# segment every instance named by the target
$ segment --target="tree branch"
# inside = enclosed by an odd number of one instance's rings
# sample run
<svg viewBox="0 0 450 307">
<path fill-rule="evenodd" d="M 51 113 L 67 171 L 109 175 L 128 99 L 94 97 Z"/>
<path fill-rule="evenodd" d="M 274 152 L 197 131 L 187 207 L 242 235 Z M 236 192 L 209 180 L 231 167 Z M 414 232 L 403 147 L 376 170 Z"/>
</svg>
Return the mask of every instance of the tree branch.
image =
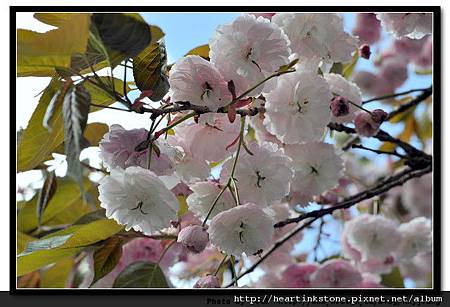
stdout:
<svg viewBox="0 0 450 307">
<path fill-rule="evenodd" d="M 363 101 L 362 104 L 364 104 L 375 101 L 383 100 L 405 95 L 416 92 L 424 92 L 429 90 L 430 92 L 432 87 L 431 86 L 427 88 L 417 89 L 413 89 L 406 91 L 393 94 L 385 95 L 377 97 L 376 97 Z"/>
</svg>

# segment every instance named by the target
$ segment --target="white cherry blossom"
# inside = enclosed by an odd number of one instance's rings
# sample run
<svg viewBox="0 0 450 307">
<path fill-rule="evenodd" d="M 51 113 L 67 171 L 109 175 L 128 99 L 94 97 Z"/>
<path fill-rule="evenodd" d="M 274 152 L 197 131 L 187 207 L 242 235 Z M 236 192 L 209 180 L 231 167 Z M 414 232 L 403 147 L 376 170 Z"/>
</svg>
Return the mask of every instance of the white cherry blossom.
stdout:
<svg viewBox="0 0 450 307">
<path fill-rule="evenodd" d="M 342 177 L 344 165 L 343 161 L 339 155 L 337 154 L 333 145 L 319 142 L 311 142 L 302 144 L 290 145 L 285 145 L 285 153 L 293 160 L 292 164 L 294 171 L 294 177 L 291 186 L 291 203 L 299 202 L 301 205 L 305 205 L 312 200 L 314 195 L 319 195 L 324 192 L 335 187 L 338 183 L 339 178 Z"/>
<path fill-rule="evenodd" d="M 178 202 L 175 196 L 153 172 L 140 167 L 129 167 L 124 170 L 119 168 L 113 169 L 110 174 L 102 179 L 99 186 L 99 194 L 100 206 L 106 210 L 106 216 L 115 220 L 120 224 L 126 226 L 126 230 L 133 229 L 147 234 L 151 234 L 170 226 L 170 220 L 177 220 Z"/>
<path fill-rule="evenodd" d="M 218 69 L 227 81 L 233 80 L 236 90 L 238 96 L 261 81 L 270 74 L 278 70 L 280 66 L 287 64 L 290 53 L 288 46 L 289 40 L 279 27 L 272 23 L 268 19 L 261 17 L 256 17 L 247 13 L 236 18 L 232 23 L 219 26 L 216 30 L 209 42 L 210 48 L 210 57 L 211 61 Z M 251 95 L 259 95 L 265 86 L 263 85 L 251 92 Z"/>
<path fill-rule="evenodd" d="M 240 256 L 243 252 L 247 255 L 251 255 L 265 249 L 270 244 L 274 230 L 273 225 L 273 220 L 258 206 L 254 204 L 249 203 L 241 205 L 220 213 L 214 217 L 208 230 L 211 243 L 225 252 L 230 255 Z"/>
<path fill-rule="evenodd" d="M 403 260 L 404 259 L 412 258 L 418 254 L 426 252 L 430 250 L 431 246 L 431 235 L 432 233 L 430 220 L 429 220 L 424 217 L 418 217 L 406 223 L 401 224 L 398 230 L 401 235 L 401 240 L 397 252 L 398 257 Z"/>
<path fill-rule="evenodd" d="M 190 186 L 190 189 L 194 192 L 188 196 L 186 200 L 190 210 L 195 214 L 203 219 L 208 213 L 215 199 L 220 192 L 222 187 L 217 183 L 210 181 L 203 182 L 198 182 Z M 217 202 L 214 207 L 209 217 L 211 219 L 219 213 L 227 210 L 232 208 L 235 204 L 229 189 L 226 189 Z"/>
<path fill-rule="evenodd" d="M 293 73 L 281 76 L 278 81 L 276 88 L 266 95 L 266 111 L 264 120 L 264 124 L 269 132 L 277 136 L 278 139 L 284 143 L 289 144 L 318 140 L 320 140 L 331 117 L 330 110 L 330 103 L 332 96 L 327 82 L 321 77 L 315 73 L 311 72 L 306 72 L 302 73 Z"/>
<path fill-rule="evenodd" d="M 237 163 L 234 177 L 236 178 L 240 196 L 243 202 L 252 202 L 263 208 L 281 199 L 289 193 L 290 184 L 293 174 L 291 160 L 280 150 L 276 144 L 266 142 L 259 145 L 255 142 L 248 143 L 249 150 L 254 155 L 251 155 L 242 149 Z M 225 163 L 221 173 L 221 182 L 226 183 L 230 175 L 234 159 L 230 159 Z"/>
<path fill-rule="evenodd" d="M 395 222 L 380 215 L 360 214 L 345 224 L 347 236 L 347 241 L 350 246 L 361 253 L 362 261 L 366 261 L 369 259 L 384 259 L 392 254 L 396 250 L 401 239 L 401 235 L 398 230 Z"/>
</svg>

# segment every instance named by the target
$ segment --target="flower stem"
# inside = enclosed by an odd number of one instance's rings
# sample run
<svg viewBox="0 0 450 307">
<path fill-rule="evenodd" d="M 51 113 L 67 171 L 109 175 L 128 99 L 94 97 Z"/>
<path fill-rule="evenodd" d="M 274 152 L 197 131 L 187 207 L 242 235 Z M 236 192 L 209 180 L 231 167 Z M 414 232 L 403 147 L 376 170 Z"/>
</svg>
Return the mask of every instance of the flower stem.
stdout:
<svg viewBox="0 0 450 307">
<path fill-rule="evenodd" d="M 228 255 L 226 253 L 224 257 L 218 266 L 214 274 L 212 275 L 216 276 L 220 270 L 220 269 L 225 262 L 226 258 L 227 260 Z"/>
</svg>

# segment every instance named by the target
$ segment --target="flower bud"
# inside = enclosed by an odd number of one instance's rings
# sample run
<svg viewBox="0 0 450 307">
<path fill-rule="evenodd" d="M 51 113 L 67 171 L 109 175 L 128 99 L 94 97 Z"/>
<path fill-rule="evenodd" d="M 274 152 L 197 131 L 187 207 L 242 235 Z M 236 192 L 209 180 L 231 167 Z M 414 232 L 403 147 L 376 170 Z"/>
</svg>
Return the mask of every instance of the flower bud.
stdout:
<svg viewBox="0 0 450 307">
<path fill-rule="evenodd" d="M 388 114 L 384 110 L 380 109 L 376 109 L 372 111 L 372 117 L 375 122 L 381 124 L 387 118 Z"/>
<path fill-rule="evenodd" d="M 195 283 L 194 288 L 220 288 L 220 284 L 219 280 L 216 276 L 212 275 L 208 275 L 206 276 L 201 278 Z"/>
<path fill-rule="evenodd" d="M 337 117 L 344 116 L 348 114 L 350 109 L 349 103 L 347 99 L 341 96 L 336 96 L 332 98 L 330 106 L 331 111 L 333 115 L 333 116 Z"/>
<path fill-rule="evenodd" d="M 354 121 L 355 127 L 356 130 L 358 134 L 363 136 L 370 137 L 376 134 L 378 131 L 381 123 L 374 120 L 372 114 L 365 112 L 359 112 L 355 117 Z"/>
<path fill-rule="evenodd" d="M 369 59 L 371 54 L 370 46 L 367 44 L 363 44 L 365 45 L 360 46 L 359 51 L 359 56 L 365 59 Z"/>
<path fill-rule="evenodd" d="M 209 236 L 204 227 L 199 225 L 191 225 L 182 229 L 178 235 L 177 241 L 181 243 L 184 246 L 190 251 L 194 253 L 199 253 L 203 251 L 209 241 Z"/>
</svg>

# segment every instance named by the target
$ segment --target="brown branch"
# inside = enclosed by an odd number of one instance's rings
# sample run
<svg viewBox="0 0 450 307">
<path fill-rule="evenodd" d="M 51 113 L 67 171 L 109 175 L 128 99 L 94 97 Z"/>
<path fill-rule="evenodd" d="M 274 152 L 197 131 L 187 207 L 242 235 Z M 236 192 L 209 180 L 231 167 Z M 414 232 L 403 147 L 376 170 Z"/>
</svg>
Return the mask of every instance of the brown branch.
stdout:
<svg viewBox="0 0 450 307">
<path fill-rule="evenodd" d="M 400 107 L 393 111 L 389 113 L 386 119 L 387 120 L 389 120 L 395 116 L 406 111 L 411 108 L 415 106 L 421 102 L 425 100 L 432 95 L 432 88 L 430 85 L 430 87 L 424 90 L 422 94 L 418 95 L 418 96 L 409 102 L 400 106 Z"/>
<path fill-rule="evenodd" d="M 395 175 L 389 177 L 381 181 L 373 187 L 356 194 L 347 198 L 333 206 L 328 208 L 315 210 L 304 214 L 297 217 L 284 220 L 275 224 L 274 227 L 279 228 L 292 223 L 297 223 L 305 219 L 313 217 L 316 219 L 340 209 L 346 209 L 364 200 L 366 200 L 382 194 L 394 187 L 401 185 L 413 178 L 420 177 L 432 171 L 432 166 L 430 165 L 422 170 L 417 170 L 409 168 Z"/>
</svg>

